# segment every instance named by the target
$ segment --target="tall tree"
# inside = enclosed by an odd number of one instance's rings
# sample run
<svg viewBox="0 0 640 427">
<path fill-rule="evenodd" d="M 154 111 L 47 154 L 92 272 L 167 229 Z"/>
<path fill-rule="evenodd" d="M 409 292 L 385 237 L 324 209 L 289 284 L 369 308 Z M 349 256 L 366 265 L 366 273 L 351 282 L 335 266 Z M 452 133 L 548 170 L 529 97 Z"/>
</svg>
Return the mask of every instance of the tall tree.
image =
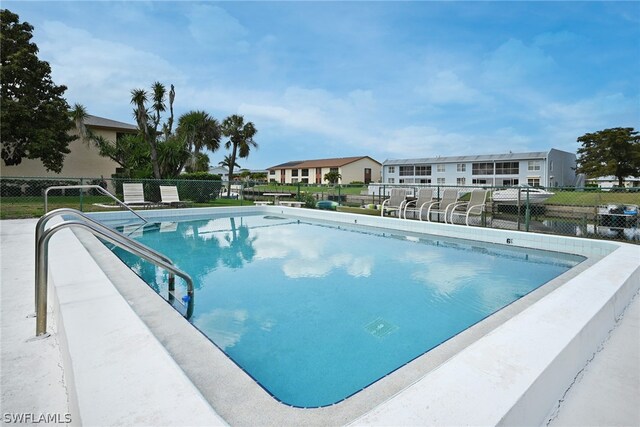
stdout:
<svg viewBox="0 0 640 427">
<path fill-rule="evenodd" d="M 72 120 L 68 114 L 69 106 L 63 96 L 67 88 L 63 85 L 55 85 L 51 77 L 51 68 L 47 62 L 39 60 L 37 56 L 38 48 L 36 44 L 31 42 L 33 26 L 26 22 L 20 23 L 18 15 L 4 8 L 0 12 L 0 87 L 1 97 L 0 120 L 0 145 L 1 157 L 7 166 L 20 164 L 23 158 L 40 159 L 46 169 L 59 173 L 63 166 L 65 154 L 69 153 L 68 145 L 74 138 L 67 133 L 73 126 Z"/>
<path fill-rule="evenodd" d="M 258 145 L 253 139 L 257 132 L 257 130 L 252 122 L 244 123 L 244 118 L 240 115 L 233 115 L 226 118 L 222 124 L 222 133 L 229 138 L 225 145 L 226 148 L 231 150 L 229 164 L 229 176 L 231 181 L 233 176 L 233 172 L 237 157 L 244 158 L 248 157 L 252 147 L 257 149 Z M 229 186 L 228 195 L 230 195 L 230 190 L 231 186 Z"/>
<path fill-rule="evenodd" d="M 578 138 L 578 142 L 582 143 L 582 147 L 577 150 L 578 157 L 576 172 L 585 174 L 589 177 L 595 177 L 612 175 L 618 179 L 618 185 L 623 187 L 625 176 L 640 176 L 640 135 L 632 128 L 611 128 L 592 133 L 588 133 Z"/>
<path fill-rule="evenodd" d="M 134 106 L 134 115 L 139 129 L 140 135 L 148 145 L 150 150 L 150 155 L 153 172 L 155 178 L 160 179 L 162 175 L 158 156 L 158 147 L 160 143 L 160 135 L 158 131 L 161 119 L 161 113 L 166 111 L 166 88 L 161 82 L 155 82 L 152 86 L 152 92 L 151 105 L 147 107 L 149 100 L 147 92 L 142 89 L 133 89 L 131 92 L 131 102 Z M 170 137 L 173 120 L 173 102 L 175 98 L 175 92 L 172 84 L 170 95 L 170 115 L 166 123 L 162 125 L 165 141 Z"/>
<path fill-rule="evenodd" d="M 191 154 L 187 162 L 187 165 L 191 171 L 196 171 L 196 163 L 200 162 L 201 167 L 203 160 L 201 150 L 206 149 L 214 152 L 219 149 L 221 134 L 220 125 L 217 120 L 204 111 L 191 111 L 184 114 L 179 118 L 176 132 L 178 137 L 182 138 Z"/>
</svg>

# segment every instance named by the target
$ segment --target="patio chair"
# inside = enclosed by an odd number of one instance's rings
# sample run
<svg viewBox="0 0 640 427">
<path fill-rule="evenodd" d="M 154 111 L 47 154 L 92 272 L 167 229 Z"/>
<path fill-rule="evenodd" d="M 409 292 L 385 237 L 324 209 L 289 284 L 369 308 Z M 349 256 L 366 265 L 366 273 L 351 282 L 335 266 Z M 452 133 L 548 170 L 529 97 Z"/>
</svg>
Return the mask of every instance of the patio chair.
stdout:
<svg viewBox="0 0 640 427">
<path fill-rule="evenodd" d="M 471 193 L 470 201 L 466 202 L 458 202 L 449 206 L 449 223 L 454 224 L 453 216 L 460 216 L 465 218 L 465 224 L 469 226 L 469 219 L 471 215 L 481 215 L 485 208 L 488 190 L 474 189 Z M 447 222 L 447 218 L 445 214 L 445 222 Z"/>
<path fill-rule="evenodd" d="M 124 183 L 123 188 L 124 204 L 130 206 L 141 206 L 145 207 L 149 206 L 153 203 L 145 200 L 144 199 L 144 192 L 142 183 Z"/>
<path fill-rule="evenodd" d="M 433 202 L 428 205 L 427 210 L 426 220 L 431 221 L 431 214 L 437 214 L 437 218 L 436 222 L 440 220 L 441 213 L 446 223 L 446 215 L 448 211 L 448 208 L 454 204 L 458 201 L 458 190 L 454 188 L 446 188 L 443 192 L 441 199 Z M 420 219 L 422 220 L 422 216 Z"/>
<path fill-rule="evenodd" d="M 161 204 L 166 205 L 179 207 L 183 207 L 187 205 L 187 201 L 181 201 L 176 186 L 159 186 L 160 190 L 161 198 Z"/>
<path fill-rule="evenodd" d="M 384 217 L 385 211 L 392 212 L 397 212 L 398 218 L 401 218 L 401 214 L 403 209 L 406 202 L 406 198 L 409 194 L 409 190 L 404 189 L 392 188 L 390 196 L 388 199 L 384 200 L 381 206 L 381 216 Z"/>
<path fill-rule="evenodd" d="M 418 218 L 422 217 L 423 208 L 428 205 L 434 201 L 433 192 L 433 188 L 423 188 L 418 191 L 418 195 L 416 200 L 408 201 L 405 205 L 403 215 L 404 219 L 407 219 L 407 212 L 412 212 L 414 218 L 416 218 L 415 214 L 418 213 Z"/>
</svg>

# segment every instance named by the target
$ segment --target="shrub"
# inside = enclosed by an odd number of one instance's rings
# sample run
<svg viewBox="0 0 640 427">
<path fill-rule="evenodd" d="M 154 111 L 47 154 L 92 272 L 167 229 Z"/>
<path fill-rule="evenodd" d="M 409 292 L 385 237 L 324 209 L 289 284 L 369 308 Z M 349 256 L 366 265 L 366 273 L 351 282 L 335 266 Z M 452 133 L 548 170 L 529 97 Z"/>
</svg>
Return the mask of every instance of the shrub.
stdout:
<svg viewBox="0 0 640 427">
<path fill-rule="evenodd" d="M 18 197 L 22 195 L 22 189 L 20 183 L 2 181 L 0 184 L 0 197 Z"/>
<path fill-rule="evenodd" d="M 313 194 L 308 193 L 304 193 L 301 197 L 301 201 L 304 202 L 304 206 L 307 208 L 315 208 L 316 206 L 316 199 Z"/>
<path fill-rule="evenodd" d="M 218 196 L 222 187 L 222 183 L 220 175 L 210 174 L 206 172 L 196 172 L 192 173 L 184 173 L 179 176 L 180 179 L 177 183 L 178 190 L 181 199 L 188 200 L 193 200 L 194 202 L 203 203 L 216 199 Z"/>
<path fill-rule="evenodd" d="M 183 173 L 179 175 L 178 179 L 183 180 L 201 180 L 220 181 L 222 176 L 215 174 L 211 174 L 207 172 L 194 172 L 190 173 Z"/>
</svg>

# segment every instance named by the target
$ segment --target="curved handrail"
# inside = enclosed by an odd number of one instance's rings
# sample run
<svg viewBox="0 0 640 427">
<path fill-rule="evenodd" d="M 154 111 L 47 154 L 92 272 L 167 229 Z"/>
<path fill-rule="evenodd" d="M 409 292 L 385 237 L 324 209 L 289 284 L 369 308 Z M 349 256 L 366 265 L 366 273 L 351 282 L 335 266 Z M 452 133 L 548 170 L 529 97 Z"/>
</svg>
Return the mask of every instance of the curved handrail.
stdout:
<svg viewBox="0 0 640 427">
<path fill-rule="evenodd" d="M 121 201 L 107 190 L 102 187 L 98 185 L 90 185 L 88 184 L 86 185 L 55 186 L 49 187 L 45 189 L 44 196 L 44 209 L 45 215 L 48 211 L 48 194 L 49 190 L 56 189 L 95 189 L 100 191 L 105 195 L 110 197 L 117 203 L 121 206 L 128 210 L 138 217 L 146 223 L 148 222 L 147 220 L 137 213 L 127 205 Z"/>
<path fill-rule="evenodd" d="M 60 208 L 49 212 L 42 216 L 38 221 L 36 225 L 35 238 L 36 247 L 45 229 L 47 222 L 54 216 L 65 214 L 77 216 L 91 223 L 104 232 L 115 232 L 113 230 L 96 221 L 87 215 L 73 208 Z M 137 241 L 129 238 L 128 240 L 130 244 L 136 246 L 141 250 L 151 253 L 159 259 L 173 265 L 173 261 L 168 257 Z M 170 292 L 174 290 L 175 277 L 171 272 L 168 279 Z M 37 266 L 39 262 L 39 254 L 36 250 L 35 257 L 35 265 Z M 35 298 L 35 306 L 37 307 L 38 303 L 37 299 L 38 295 L 36 291 Z M 36 270 L 36 283 L 38 279 Z"/>
<path fill-rule="evenodd" d="M 36 250 L 38 263 L 36 267 L 36 299 L 37 303 L 36 312 L 36 336 L 46 335 L 47 313 L 48 264 L 48 242 L 55 233 L 65 228 L 76 227 L 83 228 L 111 243 L 124 249 L 184 279 L 187 285 L 187 292 L 188 296 L 186 318 L 190 318 L 193 313 L 193 302 L 194 298 L 193 281 L 189 275 L 170 264 L 157 258 L 150 252 L 130 243 L 132 240 L 108 228 L 103 229 L 95 226 L 95 223 L 73 220 L 69 220 L 55 225 L 43 232 L 36 244 Z"/>
</svg>

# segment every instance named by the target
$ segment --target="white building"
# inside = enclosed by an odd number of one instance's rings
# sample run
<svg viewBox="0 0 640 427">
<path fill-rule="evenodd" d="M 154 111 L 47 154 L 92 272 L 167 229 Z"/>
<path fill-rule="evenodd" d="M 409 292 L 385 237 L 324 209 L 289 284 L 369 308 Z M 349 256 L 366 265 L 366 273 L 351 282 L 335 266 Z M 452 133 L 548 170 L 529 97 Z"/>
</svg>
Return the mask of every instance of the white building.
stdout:
<svg viewBox="0 0 640 427">
<path fill-rule="evenodd" d="M 467 185 L 508 186 L 523 184 L 535 186 L 548 186 L 555 187 L 574 186 L 575 180 L 576 154 L 552 149 L 546 152 L 513 153 L 485 155 L 423 158 L 388 160 L 384 161 L 382 171 L 383 183 L 396 184 Z"/>
<path fill-rule="evenodd" d="M 211 174 L 220 175 L 222 181 L 228 181 L 229 179 L 229 172 L 227 168 L 220 166 L 210 166 L 208 172 Z"/>
<path fill-rule="evenodd" d="M 602 176 L 604 177 L 591 178 L 587 179 L 587 182 L 595 184 L 599 187 L 605 189 L 610 189 L 614 187 L 617 187 L 619 183 L 617 177 L 613 176 Z M 624 178 L 623 186 L 626 188 L 640 187 L 640 177 L 629 176 Z"/>
</svg>

